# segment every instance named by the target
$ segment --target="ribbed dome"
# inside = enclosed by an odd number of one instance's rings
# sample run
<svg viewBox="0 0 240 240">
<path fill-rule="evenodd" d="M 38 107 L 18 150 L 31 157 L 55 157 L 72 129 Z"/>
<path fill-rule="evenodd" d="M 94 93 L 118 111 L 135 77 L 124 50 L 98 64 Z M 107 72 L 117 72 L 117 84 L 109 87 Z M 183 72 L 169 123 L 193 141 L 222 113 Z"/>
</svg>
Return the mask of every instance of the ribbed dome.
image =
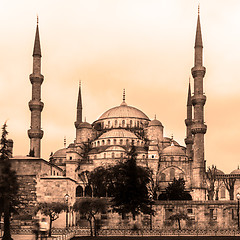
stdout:
<svg viewBox="0 0 240 240">
<path fill-rule="evenodd" d="M 149 124 L 149 126 L 162 126 L 162 124 L 159 120 L 156 119 L 152 120 Z"/>
<path fill-rule="evenodd" d="M 55 152 L 52 157 L 55 158 L 62 158 L 66 157 L 66 153 L 68 149 L 66 148 L 62 148 L 64 149 L 60 149 Z"/>
<path fill-rule="evenodd" d="M 239 168 L 234 170 L 229 174 L 240 174 L 240 169 Z"/>
<path fill-rule="evenodd" d="M 162 155 L 166 155 L 170 156 L 168 155 L 175 156 L 185 156 L 185 154 L 181 147 L 176 146 L 172 145 L 170 146 L 169 146 L 163 149 L 162 154 Z"/>
<path fill-rule="evenodd" d="M 133 133 L 124 129 L 113 129 L 111 130 L 106 132 L 102 134 L 99 138 L 99 139 L 112 138 L 132 138 L 136 139 L 138 137 Z"/>
<path fill-rule="evenodd" d="M 100 116 L 98 120 L 101 120 L 111 118 L 136 118 L 148 120 L 150 119 L 140 110 L 134 107 L 130 106 L 128 106 L 124 101 L 120 106 L 114 107 L 108 110 Z"/>
</svg>

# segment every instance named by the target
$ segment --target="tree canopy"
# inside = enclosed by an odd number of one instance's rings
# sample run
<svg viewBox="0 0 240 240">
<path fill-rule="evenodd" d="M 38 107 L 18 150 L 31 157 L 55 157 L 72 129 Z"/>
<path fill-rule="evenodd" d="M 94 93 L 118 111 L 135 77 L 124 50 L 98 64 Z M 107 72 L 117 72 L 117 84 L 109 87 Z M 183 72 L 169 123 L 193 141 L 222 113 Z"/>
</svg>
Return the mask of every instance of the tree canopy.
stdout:
<svg viewBox="0 0 240 240">
<path fill-rule="evenodd" d="M 185 186 L 185 181 L 183 178 L 179 178 L 179 179 L 174 178 L 172 183 L 169 183 L 164 193 L 160 194 L 159 198 L 157 199 L 162 200 L 192 200 L 192 198 L 190 194 L 186 191 Z"/>
</svg>

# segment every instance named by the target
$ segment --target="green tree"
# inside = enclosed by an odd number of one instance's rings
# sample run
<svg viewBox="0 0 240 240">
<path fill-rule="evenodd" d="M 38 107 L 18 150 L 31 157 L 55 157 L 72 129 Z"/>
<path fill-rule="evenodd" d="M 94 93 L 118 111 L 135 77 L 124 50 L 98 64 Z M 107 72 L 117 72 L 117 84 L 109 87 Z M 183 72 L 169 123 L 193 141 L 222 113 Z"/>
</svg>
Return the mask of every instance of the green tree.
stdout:
<svg viewBox="0 0 240 240">
<path fill-rule="evenodd" d="M 49 236 L 51 236 L 52 224 L 52 222 L 59 218 L 59 215 L 62 211 L 67 210 L 68 207 L 66 203 L 58 202 L 40 202 L 37 207 L 36 212 L 40 211 L 43 215 L 48 216 L 50 220 L 49 229 Z"/>
<path fill-rule="evenodd" d="M 17 180 L 15 170 L 14 172 L 11 168 L 11 164 L 9 159 L 10 153 L 8 145 L 7 135 L 8 135 L 6 122 L 2 128 L 2 134 L 0 142 L 1 147 L 0 150 L 0 205 L 2 208 L 0 207 L 0 212 L 5 214 L 4 215 L 4 231 L 3 240 L 12 240 L 10 232 L 10 214 L 15 208 L 15 206 L 19 204 L 19 202 L 17 198 L 18 188 L 19 188 Z"/>
<path fill-rule="evenodd" d="M 90 233 L 92 237 L 93 235 L 93 231 L 94 229 L 94 234 L 96 237 L 98 228 L 98 222 L 96 218 L 96 214 L 106 212 L 107 204 L 105 200 L 104 199 L 96 198 L 87 198 L 85 199 L 79 199 L 75 202 L 73 206 L 73 210 L 80 213 L 89 223 L 90 227 Z"/>
<path fill-rule="evenodd" d="M 160 194 L 159 198 L 157 199 L 162 200 L 192 200 L 192 198 L 190 194 L 185 190 L 185 181 L 183 178 L 179 178 L 179 179 L 174 178 L 172 183 L 169 183 L 167 188 L 166 188 L 164 193 Z"/>
</svg>

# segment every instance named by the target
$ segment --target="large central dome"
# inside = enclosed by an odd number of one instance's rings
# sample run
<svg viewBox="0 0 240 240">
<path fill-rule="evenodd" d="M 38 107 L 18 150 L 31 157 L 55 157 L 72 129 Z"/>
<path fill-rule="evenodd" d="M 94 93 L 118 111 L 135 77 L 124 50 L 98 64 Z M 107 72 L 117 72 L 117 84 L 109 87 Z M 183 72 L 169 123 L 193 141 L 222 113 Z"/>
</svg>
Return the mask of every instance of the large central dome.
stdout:
<svg viewBox="0 0 240 240">
<path fill-rule="evenodd" d="M 102 120 L 112 118 L 136 118 L 140 119 L 149 120 L 149 119 L 146 114 L 145 114 L 140 110 L 134 107 L 130 106 L 128 106 L 124 101 L 120 106 L 114 107 L 108 110 L 101 115 L 98 120 Z"/>
</svg>

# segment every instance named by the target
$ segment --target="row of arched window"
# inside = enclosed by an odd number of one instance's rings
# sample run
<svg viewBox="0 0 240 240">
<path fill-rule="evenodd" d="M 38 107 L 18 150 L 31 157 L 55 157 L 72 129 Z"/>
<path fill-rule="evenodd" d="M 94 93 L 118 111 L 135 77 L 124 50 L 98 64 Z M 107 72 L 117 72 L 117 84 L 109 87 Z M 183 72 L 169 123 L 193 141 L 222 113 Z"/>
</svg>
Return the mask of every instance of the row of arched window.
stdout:
<svg viewBox="0 0 240 240">
<path fill-rule="evenodd" d="M 164 156 L 162 159 L 162 161 L 170 161 L 168 160 L 173 161 L 185 161 L 188 159 L 185 157 L 180 157 L 182 156 L 176 157 L 173 156 L 169 157 Z"/>
<path fill-rule="evenodd" d="M 175 170 L 176 169 L 172 168 L 170 170 L 170 178 L 168 179 L 166 178 L 166 174 L 165 173 L 161 173 L 160 176 L 160 181 L 174 181 L 172 180 L 176 177 Z M 180 178 L 184 178 L 184 174 L 182 173 L 180 173 L 178 177 Z"/>
<path fill-rule="evenodd" d="M 107 145 L 128 145 L 133 144 L 137 146 L 144 146 L 144 141 L 142 140 L 126 139 L 122 139 L 122 138 L 120 139 L 108 139 L 98 140 L 92 143 L 92 146 L 95 147 Z"/>
</svg>

